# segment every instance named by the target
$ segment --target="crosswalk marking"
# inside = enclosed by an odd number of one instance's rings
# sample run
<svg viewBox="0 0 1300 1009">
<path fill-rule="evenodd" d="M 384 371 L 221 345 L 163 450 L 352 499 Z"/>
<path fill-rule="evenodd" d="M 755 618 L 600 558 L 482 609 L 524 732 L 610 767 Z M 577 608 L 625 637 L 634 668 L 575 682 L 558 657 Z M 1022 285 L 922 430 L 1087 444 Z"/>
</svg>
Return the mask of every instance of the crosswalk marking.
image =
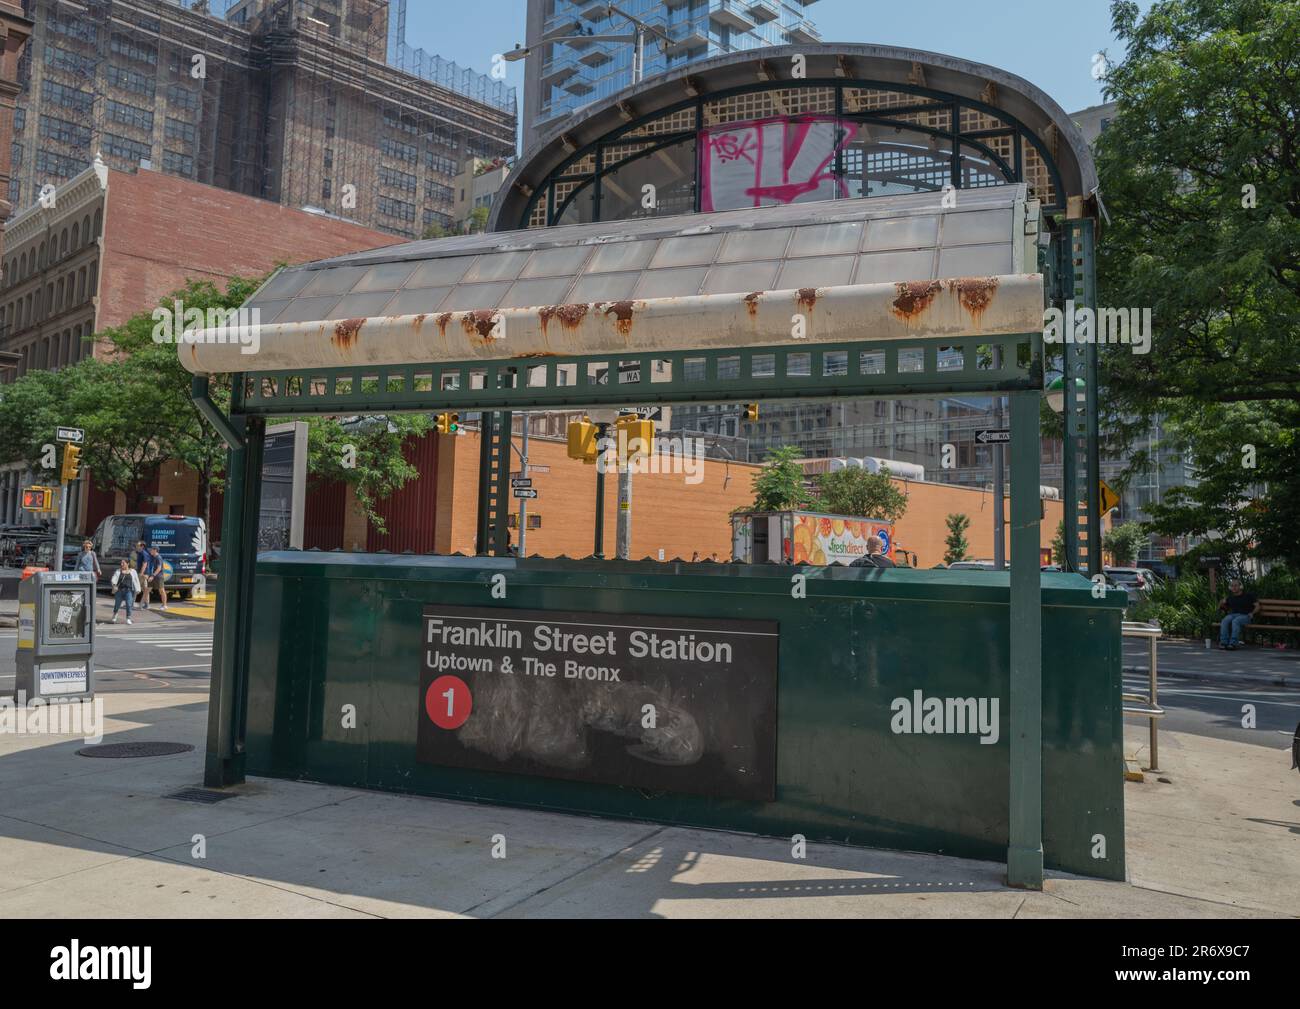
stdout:
<svg viewBox="0 0 1300 1009">
<path fill-rule="evenodd" d="M 194 632 L 147 632 L 143 634 L 126 634 L 120 635 L 121 640 L 139 644 L 150 644 L 202 658 L 211 658 L 213 651 L 213 635 L 211 630 Z"/>
</svg>

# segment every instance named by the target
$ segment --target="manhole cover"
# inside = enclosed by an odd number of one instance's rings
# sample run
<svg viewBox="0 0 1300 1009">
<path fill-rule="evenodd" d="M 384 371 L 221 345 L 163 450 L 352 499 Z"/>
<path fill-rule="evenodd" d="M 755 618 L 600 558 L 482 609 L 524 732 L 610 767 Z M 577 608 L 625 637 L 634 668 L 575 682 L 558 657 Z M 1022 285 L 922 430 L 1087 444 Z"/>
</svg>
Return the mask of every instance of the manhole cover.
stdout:
<svg viewBox="0 0 1300 1009">
<path fill-rule="evenodd" d="M 88 746 L 76 751 L 81 756 L 103 758 L 131 758 L 169 755 L 189 752 L 194 749 L 193 745 L 169 742 L 143 742 L 113 743 Z"/>
<path fill-rule="evenodd" d="M 177 800 L 205 804 L 211 804 L 235 797 L 235 793 L 228 793 L 202 788 L 190 787 L 166 795 L 163 797 Z"/>
</svg>

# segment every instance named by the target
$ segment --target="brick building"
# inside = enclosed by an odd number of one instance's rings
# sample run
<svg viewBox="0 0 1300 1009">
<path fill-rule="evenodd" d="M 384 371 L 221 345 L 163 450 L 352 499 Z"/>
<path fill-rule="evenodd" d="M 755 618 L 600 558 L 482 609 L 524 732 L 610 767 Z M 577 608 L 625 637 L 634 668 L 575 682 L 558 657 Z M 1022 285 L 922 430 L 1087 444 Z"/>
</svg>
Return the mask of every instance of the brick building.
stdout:
<svg viewBox="0 0 1300 1009">
<path fill-rule="evenodd" d="M 0 374 L 0 382 L 11 382 L 31 369 L 57 369 L 104 350 L 92 343 L 91 336 L 157 304 L 159 299 L 191 279 L 208 279 L 221 286 L 233 276 L 257 277 L 281 264 L 311 260 L 392 244 L 392 236 L 345 221 L 311 213 L 154 172 L 118 172 L 99 162 L 56 189 L 50 207 L 37 203 L 15 216 L 9 224 L 0 291 L 0 351 L 17 354 L 17 366 Z M 91 527 L 116 506 L 111 497 L 88 489 L 83 478 L 81 493 L 72 495 L 71 528 Z M 27 474 L 21 464 L 0 465 L 0 522 L 22 521 L 17 496 Z M 164 498 L 157 504 L 196 507 L 182 472 L 165 466 L 174 487 L 145 489 L 145 494 Z"/>
<path fill-rule="evenodd" d="M 12 213 L 12 205 L 8 199 L 10 178 L 12 171 L 12 143 L 16 99 L 20 92 L 19 73 L 19 60 L 33 28 L 33 21 L 23 16 L 21 4 L 4 1 L 0 3 L 0 255 L 3 251 L 3 222 Z"/>
<path fill-rule="evenodd" d="M 308 548 L 425 553 L 474 553 L 479 471 L 479 435 L 471 431 L 458 437 L 430 433 L 407 444 L 406 457 L 422 474 L 378 507 L 388 531 L 381 534 L 354 511 L 352 494 L 342 484 L 313 485 L 307 497 L 304 544 Z M 701 461 L 698 482 L 688 482 L 681 472 L 653 472 L 634 474 L 631 557 L 690 560 L 731 559 L 730 512 L 753 501 L 752 481 L 760 465 L 709 458 Z M 530 475 L 539 497 L 529 502 L 526 546 L 529 555 L 582 557 L 592 554 L 596 468 L 568 458 L 564 440 L 533 436 L 529 443 Z M 947 514 L 962 513 L 972 520 L 966 535 L 972 560 L 993 557 L 992 495 L 982 489 L 919 481 L 893 481 L 908 497 L 908 511 L 896 525 L 896 545 L 915 554 L 921 567 L 933 567 L 944 559 Z M 605 554 L 614 557 L 617 509 L 616 476 L 608 474 L 605 504 Z M 1048 549 L 1062 515 L 1061 502 L 1045 499 L 1040 546 Z M 511 518 L 514 543 L 519 544 L 517 500 Z"/>
</svg>

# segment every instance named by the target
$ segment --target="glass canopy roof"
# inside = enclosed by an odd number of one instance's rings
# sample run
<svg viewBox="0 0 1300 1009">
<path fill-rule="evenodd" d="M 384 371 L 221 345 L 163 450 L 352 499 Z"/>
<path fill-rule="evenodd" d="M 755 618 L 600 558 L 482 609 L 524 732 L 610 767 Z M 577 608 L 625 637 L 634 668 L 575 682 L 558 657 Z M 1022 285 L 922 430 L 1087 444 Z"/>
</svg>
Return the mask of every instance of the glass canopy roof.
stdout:
<svg viewBox="0 0 1300 1009">
<path fill-rule="evenodd" d="M 644 219 L 430 240 L 383 248 L 280 271 L 257 292 L 247 307 L 260 309 L 260 324 L 266 325 L 718 294 L 728 294 L 1037 272 L 1037 264 L 1022 262 L 1026 188 L 1023 184 L 960 192 L 958 206 L 943 208 L 938 194 L 922 194 Z"/>
</svg>

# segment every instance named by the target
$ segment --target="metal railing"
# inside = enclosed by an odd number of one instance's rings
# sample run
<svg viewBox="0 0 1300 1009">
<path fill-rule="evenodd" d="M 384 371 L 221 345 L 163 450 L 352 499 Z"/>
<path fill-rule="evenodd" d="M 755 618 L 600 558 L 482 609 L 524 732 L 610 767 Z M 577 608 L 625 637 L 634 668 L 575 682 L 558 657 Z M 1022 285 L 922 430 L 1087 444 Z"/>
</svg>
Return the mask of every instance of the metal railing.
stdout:
<svg viewBox="0 0 1300 1009">
<path fill-rule="evenodd" d="M 1122 636 L 1128 638 L 1142 638 L 1147 640 L 1149 655 L 1149 688 L 1147 694 L 1122 692 L 1123 712 L 1124 716 L 1148 718 L 1149 724 L 1150 771 L 1159 773 L 1157 721 L 1166 713 L 1158 704 L 1158 683 L 1157 644 L 1162 634 L 1161 628 L 1147 623 L 1124 621 L 1122 627 Z"/>
</svg>

